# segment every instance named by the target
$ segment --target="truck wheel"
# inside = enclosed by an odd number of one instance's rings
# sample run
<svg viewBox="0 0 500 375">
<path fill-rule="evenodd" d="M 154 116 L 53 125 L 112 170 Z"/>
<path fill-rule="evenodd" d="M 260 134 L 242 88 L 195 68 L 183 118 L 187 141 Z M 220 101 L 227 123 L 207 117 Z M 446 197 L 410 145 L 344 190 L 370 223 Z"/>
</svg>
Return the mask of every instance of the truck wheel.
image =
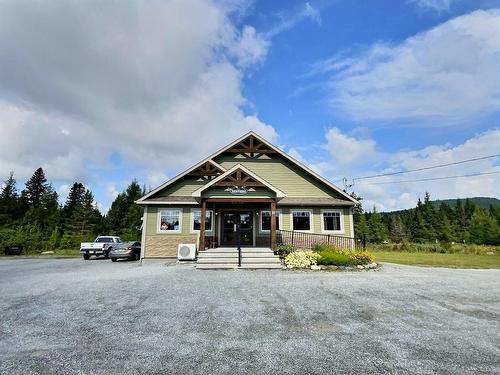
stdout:
<svg viewBox="0 0 500 375">
<path fill-rule="evenodd" d="M 116 262 L 117 260 L 117 258 L 111 258 L 112 262 Z"/>
<path fill-rule="evenodd" d="M 83 259 L 85 260 L 89 260 L 90 259 L 90 255 L 88 254 L 83 254 Z"/>
<path fill-rule="evenodd" d="M 105 258 L 108 259 L 109 258 L 109 254 L 112 249 L 110 247 L 108 251 L 104 253 Z"/>
</svg>

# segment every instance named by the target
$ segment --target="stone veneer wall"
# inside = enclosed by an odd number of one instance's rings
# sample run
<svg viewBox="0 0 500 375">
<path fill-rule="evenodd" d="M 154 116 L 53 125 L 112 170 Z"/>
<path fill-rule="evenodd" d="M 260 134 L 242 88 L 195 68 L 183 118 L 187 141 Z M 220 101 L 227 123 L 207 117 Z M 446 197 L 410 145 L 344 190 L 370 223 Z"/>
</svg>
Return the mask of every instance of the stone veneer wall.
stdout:
<svg viewBox="0 0 500 375">
<path fill-rule="evenodd" d="M 177 252 L 178 244 L 183 243 L 196 243 L 197 238 L 197 234 L 183 235 L 169 235 L 162 234 L 158 235 L 146 235 L 145 258 L 162 257 L 177 257 Z"/>
</svg>

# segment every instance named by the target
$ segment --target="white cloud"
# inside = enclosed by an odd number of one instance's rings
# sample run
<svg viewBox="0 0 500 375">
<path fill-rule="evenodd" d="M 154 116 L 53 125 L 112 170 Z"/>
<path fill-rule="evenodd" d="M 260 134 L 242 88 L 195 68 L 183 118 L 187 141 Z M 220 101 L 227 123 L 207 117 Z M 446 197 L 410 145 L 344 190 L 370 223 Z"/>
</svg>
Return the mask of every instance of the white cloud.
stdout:
<svg viewBox="0 0 500 375">
<path fill-rule="evenodd" d="M 450 7 L 455 0 L 407 0 L 408 3 L 413 4 L 421 8 L 425 9 L 429 9 L 433 10 L 437 12 L 441 12 L 446 11 L 450 9 Z"/>
<path fill-rule="evenodd" d="M 242 78 L 248 68 L 263 61 L 270 43 L 250 26 L 240 29 L 232 22 L 230 12 L 240 8 L 234 4 L 205 0 L 180 0 L 137 2 L 132 1 L 114 2 L 71 2 L 56 0 L 42 5 L 31 2 L 0 2 L 0 130 L 0 170 L 13 170 L 20 181 L 30 176 L 36 167 L 43 166 L 49 179 L 68 181 L 92 179 L 92 169 L 110 165 L 109 156 L 117 152 L 126 165 L 149 171 L 178 171 L 249 130 L 256 130 L 273 141 L 277 138 L 276 131 L 253 114 L 246 114 L 242 108 L 248 104 L 242 94 Z"/>
<path fill-rule="evenodd" d="M 409 122 L 439 126 L 463 121 L 499 110 L 500 101 L 500 9 L 474 12 L 448 21 L 434 28 L 411 37 L 399 44 L 377 43 L 360 55 L 350 56 L 341 55 L 313 64 L 312 73 L 331 73 L 329 101 L 334 109 L 344 113 L 356 120 L 368 120 Z"/>
<path fill-rule="evenodd" d="M 56 190 L 58 194 L 59 202 L 62 204 L 64 204 L 71 189 L 71 185 L 68 184 L 64 184 L 60 186 Z"/>
<path fill-rule="evenodd" d="M 323 147 L 328 151 L 328 158 L 322 161 L 306 162 L 312 169 L 334 181 L 339 187 L 344 188 L 342 178 L 346 176 L 348 185 L 353 183 L 353 178 L 440 165 L 480 157 L 498 154 L 498 146 L 500 142 L 500 129 L 497 128 L 478 134 L 458 145 L 430 145 L 421 149 L 407 150 L 392 153 L 378 151 L 376 141 L 342 133 L 338 128 L 327 129 L 325 134 L 326 142 Z M 471 174 L 482 172 L 500 171 L 500 158 L 490 158 L 483 160 L 423 171 L 375 178 L 354 180 L 354 185 L 348 189 L 363 197 L 363 207 L 370 210 L 374 205 L 380 210 L 394 210 L 413 207 L 419 197 L 423 197 L 427 190 L 433 199 L 450 199 L 477 196 L 500 197 L 500 174 L 419 182 L 403 182 L 414 180 Z M 340 154 L 347 154 L 346 158 Z"/>
<path fill-rule="evenodd" d="M 265 59 L 270 43 L 263 35 L 257 33 L 255 28 L 247 25 L 242 29 L 241 36 L 237 39 L 237 43 L 230 48 L 236 57 L 237 57 L 239 65 L 243 67 L 254 65 L 260 63 Z"/>
<path fill-rule="evenodd" d="M 106 188 L 107 193 L 109 197 L 113 200 L 120 194 L 120 191 L 118 191 L 117 186 L 113 184 L 109 184 Z"/>
<path fill-rule="evenodd" d="M 483 172 L 500 171 L 498 158 L 493 158 L 424 171 L 359 181 L 353 188 L 370 202 L 377 203 L 380 209 L 391 210 L 410 207 L 414 205 L 418 197 L 423 197 L 426 191 L 430 192 L 433 199 L 451 199 L 478 196 L 499 197 L 500 174 L 419 182 L 410 182 L 378 184 L 382 182 L 399 181 L 405 181 L 463 175 Z M 365 165 L 365 173 L 370 175 L 383 172 L 415 169 L 460 161 L 478 157 L 498 154 L 498 146 L 500 142 L 500 129 L 493 129 L 477 135 L 458 145 L 433 145 L 417 150 L 405 151 L 385 155 L 389 167 L 382 170 L 369 170 L 369 164 Z"/>
<path fill-rule="evenodd" d="M 152 171 L 148 174 L 147 179 L 147 183 L 146 188 L 147 190 L 156 188 L 158 186 L 167 181 L 169 178 L 166 174 L 160 171 Z"/>
<path fill-rule="evenodd" d="M 378 153 L 375 149 L 376 142 L 371 139 L 357 139 L 346 134 L 342 133 L 340 129 L 333 127 L 335 128 L 328 129 L 325 135 L 327 142 L 324 146 L 330 155 L 332 159 L 336 161 L 340 166 L 351 166 L 365 162 L 369 158 L 372 162 L 378 158 Z"/>
<path fill-rule="evenodd" d="M 280 21 L 270 30 L 266 33 L 266 37 L 270 39 L 279 34 L 294 27 L 301 22 L 305 20 L 309 20 L 317 24 L 317 25 L 321 25 L 321 16 L 320 12 L 318 8 L 312 6 L 309 2 L 304 2 L 306 3 L 300 5 L 297 9 L 290 13 L 280 15 Z"/>
</svg>

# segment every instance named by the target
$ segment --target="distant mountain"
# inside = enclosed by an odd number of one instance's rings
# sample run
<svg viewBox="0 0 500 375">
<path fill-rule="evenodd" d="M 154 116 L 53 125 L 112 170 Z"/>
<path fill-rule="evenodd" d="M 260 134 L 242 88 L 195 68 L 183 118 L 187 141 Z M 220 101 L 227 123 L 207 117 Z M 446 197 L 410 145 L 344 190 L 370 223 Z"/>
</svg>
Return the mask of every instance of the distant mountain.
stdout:
<svg viewBox="0 0 500 375">
<path fill-rule="evenodd" d="M 500 206 L 500 200 L 496 198 L 486 197 L 474 197 L 472 198 L 468 198 L 469 200 L 477 206 L 482 208 L 487 209 L 491 206 L 490 205 L 496 206 Z M 449 205 L 450 207 L 455 208 L 457 199 L 447 199 L 445 200 L 438 200 L 432 201 L 432 204 L 436 206 L 437 208 L 443 202 Z M 462 205 L 465 203 L 466 199 L 460 199 Z"/>
<path fill-rule="evenodd" d="M 500 206 L 500 200 L 496 198 L 488 197 L 475 197 L 471 198 L 467 198 L 468 199 L 477 206 L 485 209 L 489 209 L 490 205 L 496 206 Z M 444 200 L 434 200 L 430 202 L 437 208 L 443 202 L 449 205 L 451 208 L 455 208 L 457 199 L 448 199 Z M 415 208 L 410 208 L 410 209 L 385 212 L 386 213 L 400 213 L 410 211 Z M 465 204 L 466 198 L 462 198 L 458 200 L 460 200 L 463 206 Z"/>
</svg>

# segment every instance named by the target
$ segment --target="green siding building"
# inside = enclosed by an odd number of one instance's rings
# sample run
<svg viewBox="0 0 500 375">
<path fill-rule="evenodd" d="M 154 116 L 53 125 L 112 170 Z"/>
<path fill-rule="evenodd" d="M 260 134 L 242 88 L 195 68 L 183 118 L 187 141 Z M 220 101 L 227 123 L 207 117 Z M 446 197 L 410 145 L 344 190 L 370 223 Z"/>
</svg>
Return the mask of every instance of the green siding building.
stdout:
<svg viewBox="0 0 500 375">
<path fill-rule="evenodd" d="M 250 132 L 153 190 L 135 203 L 144 206 L 142 244 L 143 242 L 142 258 L 176 257 L 178 244 L 195 244 L 199 252 L 215 247 L 232 248 L 238 246 L 276 248 L 278 234 L 282 231 L 291 231 L 318 234 L 328 234 L 345 237 L 354 237 L 352 210 L 358 201 L 257 134 Z"/>
</svg>

